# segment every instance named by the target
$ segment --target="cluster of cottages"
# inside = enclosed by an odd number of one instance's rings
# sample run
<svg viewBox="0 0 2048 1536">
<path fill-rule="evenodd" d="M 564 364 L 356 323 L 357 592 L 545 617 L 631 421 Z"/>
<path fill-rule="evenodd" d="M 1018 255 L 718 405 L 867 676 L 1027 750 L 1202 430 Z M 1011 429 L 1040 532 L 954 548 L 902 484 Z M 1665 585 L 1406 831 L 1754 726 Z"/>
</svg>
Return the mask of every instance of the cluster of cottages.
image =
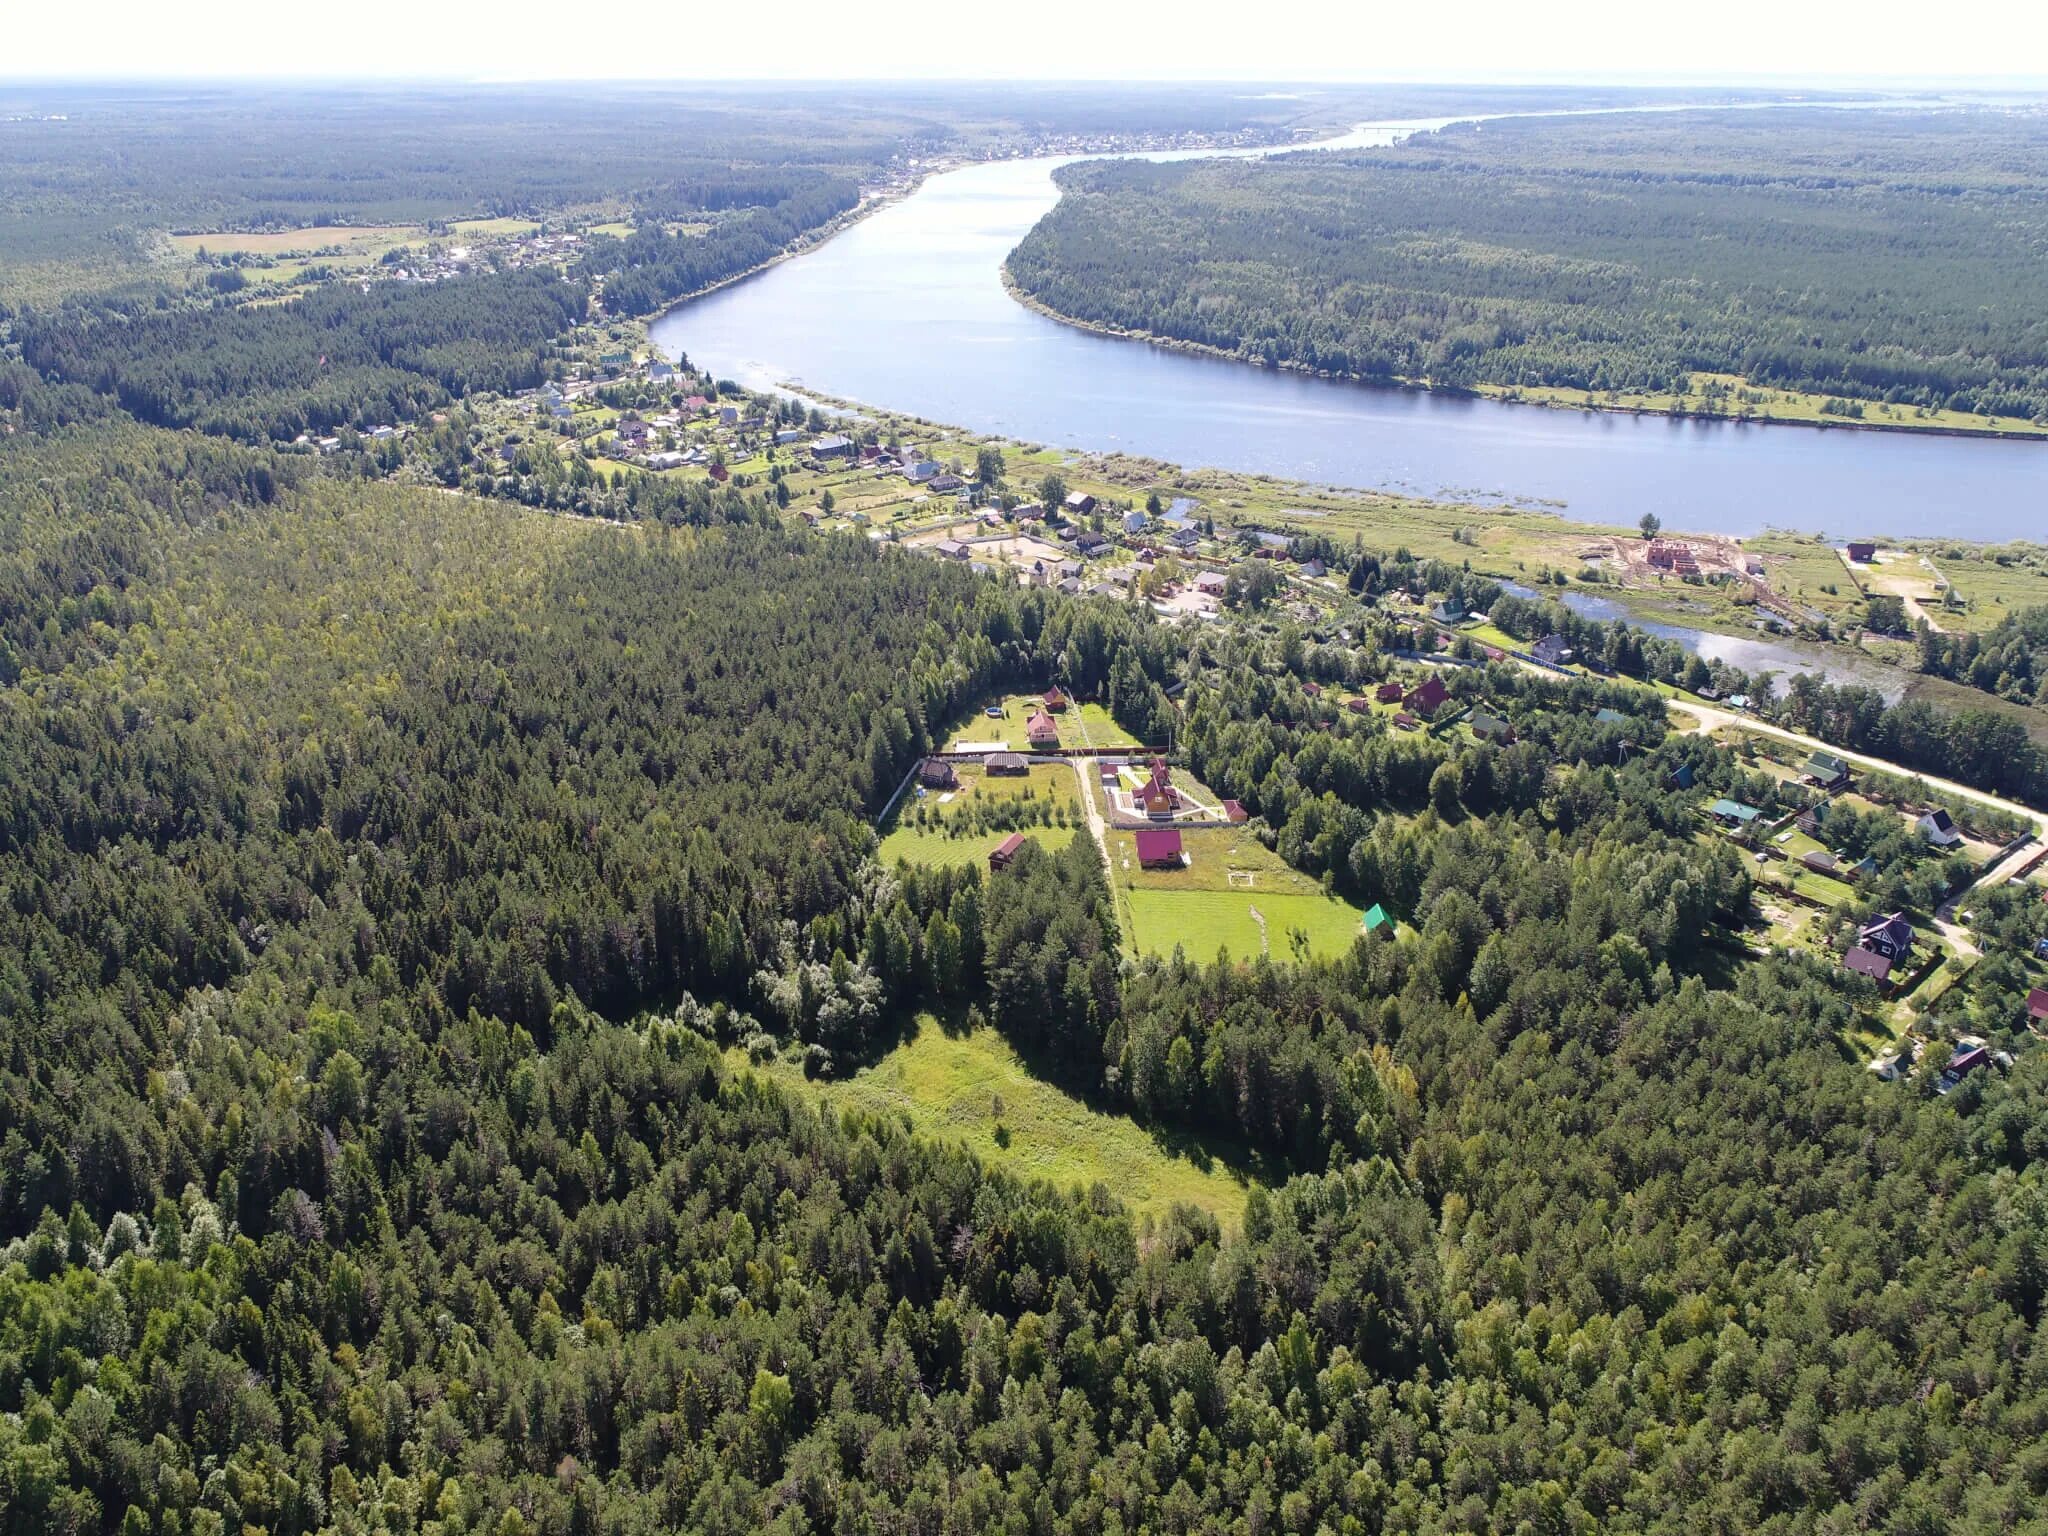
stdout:
<svg viewBox="0 0 2048 1536">
<path fill-rule="evenodd" d="M 1412 687 L 1391 679 L 1378 684 L 1374 691 L 1372 702 L 1383 704 L 1399 702 L 1400 707 L 1394 716 L 1394 724 L 1399 728 L 1413 730 L 1432 720 L 1449 701 L 1449 693 L 1440 676 L 1433 673 Z M 1361 696 L 1346 700 L 1346 708 L 1353 713 L 1364 714 L 1371 712 L 1372 703 Z M 1483 716 L 1492 726 L 1497 727 L 1503 742 L 1512 742 L 1515 734 L 1506 722 L 1491 716 Z"/>
</svg>

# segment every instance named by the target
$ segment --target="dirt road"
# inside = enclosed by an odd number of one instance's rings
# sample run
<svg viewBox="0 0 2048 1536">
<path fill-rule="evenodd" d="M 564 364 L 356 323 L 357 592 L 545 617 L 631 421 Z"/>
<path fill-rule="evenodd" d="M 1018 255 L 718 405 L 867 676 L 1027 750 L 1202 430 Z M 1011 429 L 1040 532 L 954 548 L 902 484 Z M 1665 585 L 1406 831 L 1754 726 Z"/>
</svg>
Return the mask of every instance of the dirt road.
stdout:
<svg viewBox="0 0 2048 1536">
<path fill-rule="evenodd" d="M 1825 750 L 1850 762 L 1903 778 L 1916 779 L 1945 794 L 2001 810 L 2025 821 L 2040 836 L 2048 836 L 2048 816 L 2022 804 L 1925 773 L 1917 773 L 1893 763 L 1827 743 L 1814 737 L 1759 721 L 1749 716 L 1688 700 L 1671 705 L 1697 718 L 1699 723 L 1689 729 L 1695 734 L 1705 734 L 1720 726 L 1738 727 L 1814 750 Z"/>
</svg>

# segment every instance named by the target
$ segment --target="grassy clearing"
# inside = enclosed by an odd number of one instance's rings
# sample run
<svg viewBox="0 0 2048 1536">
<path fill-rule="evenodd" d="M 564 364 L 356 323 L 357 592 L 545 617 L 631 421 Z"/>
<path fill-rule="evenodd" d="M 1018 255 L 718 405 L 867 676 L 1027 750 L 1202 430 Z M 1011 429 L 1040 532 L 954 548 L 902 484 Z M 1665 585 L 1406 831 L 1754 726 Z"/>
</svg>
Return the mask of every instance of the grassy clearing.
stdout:
<svg viewBox="0 0 2048 1536">
<path fill-rule="evenodd" d="M 289 230 L 172 235 L 169 242 L 182 253 L 195 256 L 202 250 L 217 255 L 283 256 L 336 249 L 353 254 L 373 254 L 423 235 L 423 231 L 411 226 L 344 226 L 322 225 Z"/>
<path fill-rule="evenodd" d="M 961 1144 L 989 1165 L 1066 1188 L 1105 1186 L 1140 1215 L 1163 1216 L 1175 1202 L 1195 1205 L 1214 1214 L 1226 1230 L 1240 1227 L 1249 1185 L 1197 1149 L 1177 1149 L 1123 1116 L 1104 1112 L 1036 1076 L 996 1031 L 949 1032 L 930 1016 L 922 1016 L 913 1035 L 873 1064 L 840 1081 L 807 1082 L 796 1064 L 779 1060 L 754 1070 L 814 1095 L 830 1107 L 902 1116 L 916 1132 Z M 747 1061 L 736 1049 L 727 1055 L 739 1067 Z"/>
<path fill-rule="evenodd" d="M 1205 962 L 1226 951 L 1236 959 L 1248 959 L 1265 952 L 1282 961 L 1293 957 L 1291 934 L 1298 929 L 1307 934 L 1309 953 L 1320 957 L 1344 954 L 1356 937 L 1363 917 L 1359 909 L 1324 893 L 1318 883 L 1288 866 L 1246 830 L 1216 830 L 1185 833 L 1191 863 L 1176 870 L 1149 870 L 1138 867 L 1133 833 L 1113 831 L 1108 839 L 1112 879 L 1128 946 L 1136 953 L 1168 955 L 1178 944 L 1192 957 Z"/>
<path fill-rule="evenodd" d="M 1361 913 L 1331 896 L 1247 891 L 1204 891 L 1182 892 L 1132 888 L 1122 894 L 1133 927 L 1132 946 L 1143 954 L 1170 955 L 1177 946 L 1198 962 L 1207 963 L 1226 953 L 1233 959 L 1251 959 L 1263 953 L 1280 962 L 1294 958 L 1293 936 L 1298 930 L 1307 936 L 1308 954 L 1325 959 L 1346 953 L 1360 931 Z"/>
<path fill-rule="evenodd" d="M 1071 825 L 1036 825 L 1020 829 L 1049 849 L 1062 847 L 1078 828 L 1078 789 L 1072 769 L 1064 764 L 1034 764 L 1025 778 L 987 776 L 977 767 L 960 766 L 961 788 L 945 799 L 945 792 L 907 795 L 884 827 L 879 857 L 887 865 L 901 859 L 924 864 L 962 864 L 985 858 L 1007 833 L 980 823 L 976 808 L 997 801 L 1029 800 L 1052 807 L 1057 815 L 1071 819 Z"/>
<path fill-rule="evenodd" d="M 1001 717 L 990 717 L 980 709 L 961 724 L 949 740 L 949 746 L 990 746 L 999 744 L 1018 751 L 1030 750 L 1026 732 L 1029 720 L 1042 708 L 1042 693 L 1014 693 L 987 702 L 1001 709 Z M 1136 739 L 1115 722 L 1105 707 L 1094 703 L 1069 704 L 1066 710 L 1054 716 L 1059 729 L 1060 747 L 1119 747 L 1136 745 Z"/>
</svg>

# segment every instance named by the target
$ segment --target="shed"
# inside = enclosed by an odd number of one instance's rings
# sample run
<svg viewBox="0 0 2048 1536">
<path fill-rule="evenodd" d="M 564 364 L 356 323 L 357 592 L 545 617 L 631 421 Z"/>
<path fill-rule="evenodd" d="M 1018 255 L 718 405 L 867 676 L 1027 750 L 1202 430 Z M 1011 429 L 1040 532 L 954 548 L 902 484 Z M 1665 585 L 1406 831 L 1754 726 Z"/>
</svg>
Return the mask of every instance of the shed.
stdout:
<svg viewBox="0 0 2048 1536">
<path fill-rule="evenodd" d="M 1222 803 L 1222 808 L 1228 821 L 1232 823 L 1241 823 L 1249 820 L 1249 813 L 1237 799 L 1225 799 Z"/>
<path fill-rule="evenodd" d="M 2026 1002 L 2027 1014 L 2031 1022 L 2039 1022 L 2048 1018 L 2048 988 L 2035 987 L 2029 990 Z"/>
<path fill-rule="evenodd" d="M 1012 832 L 987 856 L 991 871 L 997 871 L 1007 868 L 1025 842 L 1025 834 L 1018 832 Z"/>
<path fill-rule="evenodd" d="M 1371 932 L 1382 927 L 1392 928 L 1392 921 L 1379 903 L 1375 904 L 1365 912 L 1362 922 L 1362 931 Z"/>
</svg>

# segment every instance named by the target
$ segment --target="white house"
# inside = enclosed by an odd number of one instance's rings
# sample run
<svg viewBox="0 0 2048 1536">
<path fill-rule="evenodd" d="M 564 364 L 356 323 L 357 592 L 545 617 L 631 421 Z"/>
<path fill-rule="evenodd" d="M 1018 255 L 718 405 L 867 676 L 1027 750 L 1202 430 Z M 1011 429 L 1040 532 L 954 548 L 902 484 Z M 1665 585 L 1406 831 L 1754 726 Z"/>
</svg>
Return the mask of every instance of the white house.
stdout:
<svg viewBox="0 0 2048 1536">
<path fill-rule="evenodd" d="M 1941 847 L 1948 847 L 1964 841 L 1962 835 L 1955 826 L 1950 815 L 1944 808 L 1934 807 L 1921 816 L 1916 824 L 1916 829 L 1930 845 Z"/>
</svg>

